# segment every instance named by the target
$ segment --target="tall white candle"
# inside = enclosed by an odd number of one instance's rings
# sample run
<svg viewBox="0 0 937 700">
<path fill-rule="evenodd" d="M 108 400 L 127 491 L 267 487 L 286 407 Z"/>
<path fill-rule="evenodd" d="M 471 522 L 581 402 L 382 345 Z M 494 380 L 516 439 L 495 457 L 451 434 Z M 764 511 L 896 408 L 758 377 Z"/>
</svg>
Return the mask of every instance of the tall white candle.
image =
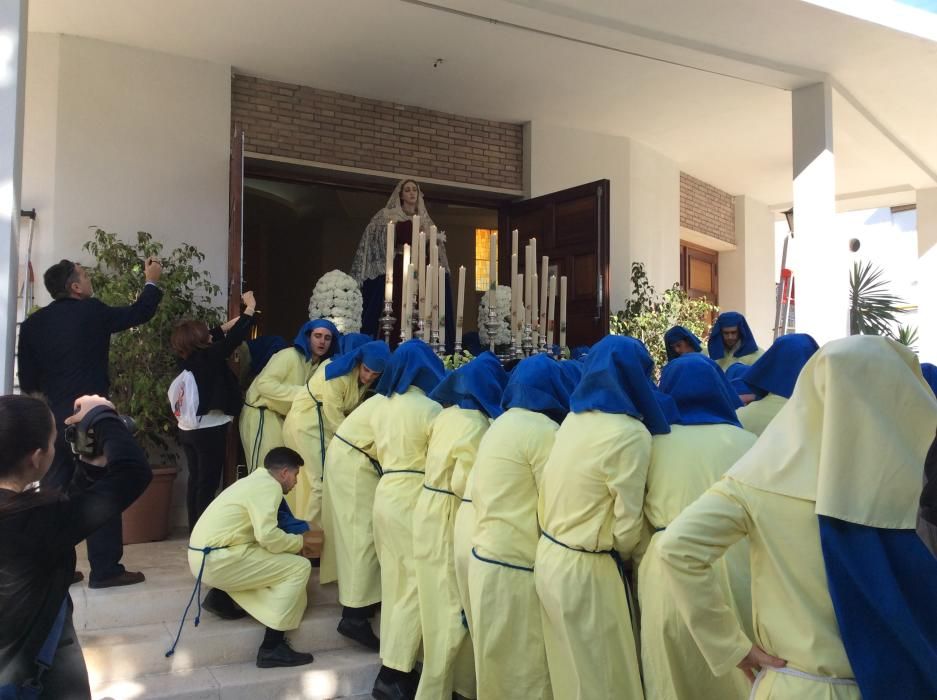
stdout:
<svg viewBox="0 0 937 700">
<path fill-rule="evenodd" d="M 555 338 L 555 320 L 556 282 L 556 275 L 551 275 L 549 279 L 548 296 L 548 318 L 546 330 L 547 344 L 551 346 Z"/>
<path fill-rule="evenodd" d="M 418 318 L 425 318 L 426 302 L 425 258 L 425 233 L 419 232 L 417 240 L 417 258 L 415 262 L 415 266 L 418 277 L 417 304 Z"/>
<path fill-rule="evenodd" d="M 445 347 L 446 339 L 446 332 L 445 328 L 446 324 L 445 307 L 445 275 L 443 270 L 437 266 L 435 273 L 438 281 L 438 300 L 437 304 L 438 310 L 438 316 L 439 338 L 441 344 Z"/>
<path fill-rule="evenodd" d="M 457 299 L 456 316 L 455 341 L 456 345 L 461 345 L 463 328 L 464 300 L 465 274 L 465 267 L 460 265 L 459 271 Z"/>
<path fill-rule="evenodd" d="M 509 278 L 511 289 L 511 330 L 512 336 L 515 332 L 518 324 L 518 305 L 516 300 L 517 286 L 517 268 L 518 262 L 516 253 L 512 253 L 511 258 L 511 277 Z M 514 242 L 516 243 L 516 237 Z"/>
<path fill-rule="evenodd" d="M 531 309 L 532 299 L 531 288 L 534 270 L 532 254 L 532 245 L 528 244 L 525 251 L 525 277 L 524 300 L 524 305 L 526 310 Z M 529 322 L 526 318 L 525 325 Z"/>
<path fill-rule="evenodd" d="M 411 338 L 412 330 L 411 322 L 412 316 L 412 305 L 413 303 L 412 292 L 415 282 L 415 272 L 412 263 L 408 262 L 404 269 L 405 273 L 403 289 L 401 324 L 402 337 L 405 341 Z M 408 252 L 405 244 L 405 260 L 408 256 Z"/>
<path fill-rule="evenodd" d="M 410 285 L 409 268 L 411 256 L 411 245 L 404 243 L 403 250 L 402 273 L 403 277 L 401 287 L 401 328 L 403 329 L 406 318 L 404 311 L 408 296 L 410 295 Z"/>
<path fill-rule="evenodd" d="M 547 302 L 548 284 L 548 276 L 549 260 L 548 256 L 543 256 L 541 272 L 539 279 L 540 283 L 540 299 L 539 306 L 540 316 L 538 322 L 541 336 L 547 338 L 547 318 L 548 306 Z"/>
<path fill-rule="evenodd" d="M 538 288 L 538 275 L 533 272 L 531 285 L 532 293 L 531 314 L 531 323 L 534 329 L 534 340 L 535 344 L 539 345 L 539 329 L 537 326 L 539 319 L 539 310 L 537 290 Z"/>
<path fill-rule="evenodd" d="M 524 278 L 524 274 L 518 274 L 514 286 L 515 289 L 514 302 L 518 323 L 513 330 L 517 347 L 521 348 L 523 336 L 524 316 L 525 316 L 523 298 Z"/>
<path fill-rule="evenodd" d="M 395 250 L 395 226 L 393 221 L 387 222 L 386 243 L 385 287 L 384 299 L 386 303 L 392 301 L 393 293 L 393 265 Z"/>
<path fill-rule="evenodd" d="M 566 347 L 567 299 L 567 276 L 560 276 L 560 309 L 559 332 L 559 343 L 561 347 Z"/>
<path fill-rule="evenodd" d="M 489 266 L 489 274 L 490 280 L 489 289 L 496 289 L 498 284 L 497 269 L 498 236 L 497 232 L 492 232 L 490 237 Z"/>
<path fill-rule="evenodd" d="M 433 272 L 431 264 L 427 264 L 426 275 L 426 286 L 427 308 L 428 315 L 426 320 L 430 322 L 429 330 L 433 329 L 438 321 L 438 307 L 435 302 L 436 295 L 433 282 Z M 424 339 L 428 340 L 428 336 Z"/>
</svg>

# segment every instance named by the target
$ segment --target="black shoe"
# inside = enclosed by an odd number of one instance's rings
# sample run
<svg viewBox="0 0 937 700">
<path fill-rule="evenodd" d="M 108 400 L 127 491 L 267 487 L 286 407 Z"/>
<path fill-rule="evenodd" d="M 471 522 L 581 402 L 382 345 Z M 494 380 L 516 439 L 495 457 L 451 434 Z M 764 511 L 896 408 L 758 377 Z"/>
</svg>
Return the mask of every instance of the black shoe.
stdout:
<svg viewBox="0 0 937 700">
<path fill-rule="evenodd" d="M 277 645 L 274 649 L 267 650 L 262 648 L 258 649 L 256 664 L 258 668 L 291 667 L 305 665 L 313 662 L 314 658 L 312 654 L 308 653 L 298 652 L 292 649 L 288 642 L 284 640 Z"/>
<path fill-rule="evenodd" d="M 106 579 L 96 581 L 92 578 L 89 582 L 89 588 L 94 589 L 99 589 L 124 586 L 137 584 L 145 581 L 145 575 L 141 572 L 124 571 L 116 576 Z"/>
<path fill-rule="evenodd" d="M 202 603 L 202 608 L 225 620 L 233 620 L 240 619 L 247 616 L 247 612 L 238 606 L 228 594 L 218 589 L 211 589 L 206 595 Z"/>
<path fill-rule="evenodd" d="M 412 700 L 415 694 L 411 684 L 406 677 L 392 680 L 391 681 L 385 680 L 378 676 L 373 687 L 371 695 L 375 700 Z"/>
<path fill-rule="evenodd" d="M 348 618 L 342 617 L 337 627 L 337 631 L 344 636 L 357 642 L 367 648 L 373 651 L 379 651 L 380 645 L 380 640 L 374 633 L 368 620 L 366 619 Z"/>
</svg>

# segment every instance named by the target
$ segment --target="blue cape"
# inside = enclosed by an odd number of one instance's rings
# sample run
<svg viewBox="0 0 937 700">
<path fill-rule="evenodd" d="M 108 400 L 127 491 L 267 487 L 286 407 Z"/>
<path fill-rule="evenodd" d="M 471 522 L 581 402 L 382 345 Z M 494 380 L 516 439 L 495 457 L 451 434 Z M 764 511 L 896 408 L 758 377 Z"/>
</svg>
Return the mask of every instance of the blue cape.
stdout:
<svg viewBox="0 0 937 700">
<path fill-rule="evenodd" d="M 744 316 L 737 312 L 723 312 L 718 317 L 713 325 L 708 342 L 708 355 L 715 360 L 719 360 L 726 354 L 721 333 L 721 329 L 735 327 L 739 329 L 740 344 L 733 357 L 740 357 L 754 353 L 758 348 L 757 344 Z"/>
<path fill-rule="evenodd" d="M 668 363 L 661 372 L 660 389 L 674 399 L 679 410 L 680 417 L 676 422 L 683 425 L 729 424 L 741 426 L 735 411 L 742 404 L 737 394 L 733 389 L 725 375 L 715 362 L 702 354 L 692 353 L 675 359 Z"/>
<path fill-rule="evenodd" d="M 260 373 L 274 354 L 283 349 L 287 348 L 286 340 L 280 336 L 271 335 L 269 336 L 260 336 L 255 339 L 246 341 L 250 358 L 250 366 L 251 372 L 255 375 Z"/>
<path fill-rule="evenodd" d="M 572 383 L 574 389 L 581 379 L 583 371 L 583 363 L 578 361 L 567 360 L 563 360 L 559 362 L 560 369 Z"/>
<path fill-rule="evenodd" d="M 570 359 L 575 360 L 584 360 L 588 354 L 590 350 L 590 346 L 586 345 L 581 345 L 575 347 L 571 349 L 570 354 Z"/>
<path fill-rule="evenodd" d="M 810 358 L 819 348 L 815 340 L 808 334 L 795 333 L 779 337 L 772 345 L 748 370 L 745 375 L 745 383 L 749 385 L 760 398 L 769 392 L 785 398 L 790 398 L 799 375 L 804 366 Z"/>
<path fill-rule="evenodd" d="M 324 328 L 329 330 L 332 334 L 332 340 L 328 350 L 323 359 L 331 358 L 336 352 L 341 340 L 341 334 L 333 323 L 325 319 L 315 319 L 307 322 L 300 328 L 293 342 L 293 347 L 303 354 L 307 361 L 311 359 L 311 351 L 308 337 L 312 330 L 319 328 Z"/>
<path fill-rule="evenodd" d="M 937 698 L 937 605 L 934 601 L 934 583 L 937 579 L 937 562 L 914 530 L 879 529 L 818 515 L 820 536 L 828 587 L 843 644 L 863 700 L 921 700 Z"/>
<path fill-rule="evenodd" d="M 684 327 L 679 325 L 673 327 L 666 332 L 664 338 L 667 356 L 668 360 L 672 360 L 679 356 L 671 347 L 680 340 L 686 340 L 693 348 L 694 352 L 698 353 L 702 351 L 701 342 L 697 336 Z"/>
<path fill-rule="evenodd" d="M 362 333 L 348 333 L 342 335 L 339 342 L 337 354 L 344 354 L 352 351 L 374 339 L 370 336 Z"/>
<path fill-rule="evenodd" d="M 937 396 L 937 366 L 931 363 L 921 363 L 921 368 L 924 378 L 933 391 Z"/>
<path fill-rule="evenodd" d="M 750 367 L 740 362 L 736 362 L 728 367 L 725 371 L 725 375 L 734 390 L 738 395 L 755 393 L 754 389 L 744 380 Z"/>
<path fill-rule="evenodd" d="M 583 375 L 570 400 L 570 410 L 577 413 L 594 410 L 609 413 L 620 413 L 640 419 L 652 434 L 670 433 L 670 424 L 656 396 L 656 390 L 649 377 L 654 364 L 645 346 L 638 340 L 625 336 L 607 336 L 592 346 L 584 365 Z"/>
<path fill-rule="evenodd" d="M 325 368 L 326 379 L 330 380 L 353 371 L 358 364 L 363 363 L 370 371 L 382 373 L 385 369 L 391 355 L 389 348 L 384 341 L 371 341 L 333 359 Z"/>
<path fill-rule="evenodd" d="M 508 376 L 498 359 L 488 350 L 468 363 L 459 367 L 444 378 L 429 397 L 445 405 L 456 405 L 464 409 L 479 410 L 492 419 L 497 418 L 502 412 L 500 404 L 504 389 L 508 381 Z"/>
<path fill-rule="evenodd" d="M 445 375 L 443 364 L 426 343 L 418 339 L 411 339 L 399 345 L 392 355 L 376 387 L 376 392 L 385 396 L 405 393 L 410 386 L 415 386 L 421 389 L 425 394 L 430 395 Z"/>
<path fill-rule="evenodd" d="M 556 422 L 561 422 L 569 410 L 569 398 L 575 386 L 572 376 L 560 368 L 561 363 L 544 354 L 537 354 L 522 360 L 513 368 L 502 398 L 501 406 L 505 411 L 511 408 L 522 408 L 543 413 L 547 415 Z"/>
</svg>

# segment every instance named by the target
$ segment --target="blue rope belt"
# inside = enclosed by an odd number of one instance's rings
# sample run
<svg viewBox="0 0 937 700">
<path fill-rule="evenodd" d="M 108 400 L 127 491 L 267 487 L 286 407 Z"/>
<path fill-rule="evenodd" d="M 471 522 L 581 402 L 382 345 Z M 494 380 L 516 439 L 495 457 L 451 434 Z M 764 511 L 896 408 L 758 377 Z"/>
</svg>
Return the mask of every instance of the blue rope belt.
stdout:
<svg viewBox="0 0 937 700">
<path fill-rule="evenodd" d="M 423 488 L 429 491 L 435 492 L 451 496 L 456 496 L 456 494 L 449 490 L 432 487 L 424 483 Z"/>
<path fill-rule="evenodd" d="M 612 549 L 606 550 L 590 550 L 568 545 L 560 541 L 545 531 L 541 530 L 542 536 L 556 544 L 570 550 L 584 553 L 597 554 L 612 554 L 616 551 Z"/>
<path fill-rule="evenodd" d="M 509 563 L 484 557 L 483 557 L 477 553 L 474 547 L 472 549 L 472 555 L 479 560 L 486 563 L 493 564 L 511 569 L 524 571 L 532 573 L 534 571 L 533 567 L 528 567 Z"/>
<path fill-rule="evenodd" d="M 325 447 L 322 408 L 323 404 L 312 394 L 308 381 L 305 385 L 308 394 L 315 404 L 318 421 L 318 427 L 320 447 L 322 467 L 322 475 L 321 480 L 324 480 L 325 470 Z"/>
<path fill-rule="evenodd" d="M 386 469 L 383 471 L 383 475 L 404 473 L 417 474 L 425 475 L 425 471 L 408 469 L 402 469 L 398 470 L 390 469 Z"/>
<path fill-rule="evenodd" d="M 383 472 L 381 466 L 378 461 L 374 459 L 363 450 L 349 441 L 342 437 L 336 433 L 334 437 L 350 447 L 363 455 L 369 460 L 379 477 L 383 475 Z"/>
<path fill-rule="evenodd" d="M 200 548 L 189 545 L 187 549 L 194 551 L 202 552 L 202 560 L 192 593 L 186 606 L 175 638 L 171 648 L 164 654 L 167 658 L 173 655 L 180 640 L 182 631 L 186 617 L 193 602 L 193 600 L 197 601 L 197 613 L 193 623 L 196 628 L 200 623 L 201 605 L 201 583 L 205 565 L 206 557 L 210 552 L 230 547 L 231 545 L 215 547 L 208 547 Z"/>
<path fill-rule="evenodd" d="M 464 503 L 471 503 L 473 502 L 472 499 L 462 498 L 460 498 L 461 502 Z"/>
<path fill-rule="evenodd" d="M 261 446 L 265 420 L 265 413 L 268 407 L 258 406 L 253 406 L 245 401 L 244 405 L 259 411 L 260 415 L 258 428 L 253 441 L 251 452 L 249 459 L 248 470 L 253 471 L 259 464 Z"/>
</svg>

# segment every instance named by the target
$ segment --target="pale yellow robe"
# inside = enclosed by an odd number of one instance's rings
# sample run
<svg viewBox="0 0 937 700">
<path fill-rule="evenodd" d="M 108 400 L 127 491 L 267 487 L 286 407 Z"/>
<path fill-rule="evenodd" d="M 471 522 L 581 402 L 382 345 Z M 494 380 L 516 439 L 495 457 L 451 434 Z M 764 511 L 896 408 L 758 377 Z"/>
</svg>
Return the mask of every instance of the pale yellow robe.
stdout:
<svg viewBox="0 0 937 700">
<path fill-rule="evenodd" d="M 373 513 L 374 541 L 381 568 L 381 584 L 382 598 L 380 636 L 380 656 L 384 666 L 409 673 L 414 667 L 421 642 L 420 612 L 413 549 L 413 513 L 423 485 L 427 447 L 433 420 L 442 409 L 441 405 L 430 399 L 418 387 L 412 386 L 403 394 L 394 394 L 381 404 L 372 417 L 376 452 L 384 473 L 375 492 Z"/>
<path fill-rule="evenodd" d="M 471 497 L 472 486 L 474 479 L 474 471 L 467 476 L 464 485 L 464 489 L 461 494 L 456 489 L 454 480 L 452 489 L 460 498 L 460 503 L 455 518 L 453 539 L 454 559 L 454 565 L 460 601 L 471 636 L 472 624 L 471 604 L 468 585 L 468 577 L 469 563 L 472 558 L 472 542 L 475 533 L 476 513 Z"/>
<path fill-rule="evenodd" d="M 667 588 L 661 585 L 662 574 L 658 546 L 663 530 L 689 505 L 717 481 L 757 440 L 753 434 L 728 423 L 711 425 L 671 425 L 671 433 L 654 436 L 644 506 L 645 516 L 654 534 L 638 569 L 638 597 L 641 614 L 641 654 L 647 698 L 664 700 L 744 700 L 750 693 L 750 684 L 742 671 L 736 669 L 723 676 L 714 676 L 687 629 Z M 751 630 L 751 607 L 750 576 L 747 541 L 742 540 L 731 547 L 724 559 L 714 563 L 714 574 L 729 607 L 742 623 L 743 629 Z M 728 566 L 730 556 L 734 558 L 735 567 Z"/>
<path fill-rule="evenodd" d="M 752 402 L 737 410 L 737 415 L 744 429 L 759 437 L 765 429 L 787 402 L 787 398 L 769 392 L 764 398 Z"/>
<path fill-rule="evenodd" d="M 715 361 L 724 372 L 733 364 L 739 363 L 750 366 L 764 354 L 764 350 L 759 347 L 753 353 L 739 357 L 733 356 L 729 353 L 724 354 L 722 358 Z"/>
<path fill-rule="evenodd" d="M 536 588 L 541 604 L 544 637 L 554 698 L 568 700 L 644 700 L 628 596 L 611 551 L 615 549 L 626 561 L 639 543 L 643 526 L 643 499 L 651 449 L 651 436 L 641 422 L 627 415 L 589 411 L 568 415 L 561 426 L 543 474 L 539 506 L 542 531 L 562 543 L 565 547 L 543 536 L 537 548 L 535 570 Z"/>
<path fill-rule="evenodd" d="M 466 661 L 464 647 L 471 649 L 471 641 L 462 622 L 462 607 L 456 580 L 453 548 L 454 520 L 460 501 L 451 488 L 454 471 L 468 474 L 475 461 L 479 444 L 490 424 L 488 417 L 480 411 L 452 406 L 443 410 L 434 420 L 428 446 L 424 484 L 413 515 L 414 548 L 424 649 L 422 673 L 416 697 L 420 700 L 450 697 L 453 691 L 457 659 L 461 653 Z M 466 668 L 462 663 L 460 687 L 474 696 L 474 664 Z"/>
<path fill-rule="evenodd" d="M 239 430 L 248 470 L 252 471 L 263 464 L 264 457 L 274 447 L 283 446 L 282 429 L 283 421 L 290 409 L 294 400 L 305 390 L 304 385 L 313 374 L 317 366 L 317 361 L 307 361 L 297 349 L 290 347 L 277 352 L 253 381 L 247 391 L 244 404 L 239 419 Z"/>
<path fill-rule="evenodd" d="M 333 361 L 329 359 L 321 363 L 293 402 L 290 410 L 283 422 L 282 433 L 284 444 L 299 453 L 304 461 L 296 487 L 287 500 L 294 515 L 298 518 L 322 526 L 323 446 L 327 449 L 339 425 L 359 404 L 369 385 L 359 385 L 357 366 L 343 376 L 327 379 L 324 370 Z"/>
<path fill-rule="evenodd" d="M 324 480 L 322 516 L 326 532 L 320 566 L 320 583 L 338 581 L 339 601 L 343 606 L 361 608 L 381 601 L 380 567 L 375 549 L 372 523 L 374 496 L 380 476 L 372 459 L 376 461 L 373 415 L 386 397 L 376 395 L 367 399 L 342 422 L 327 450 L 325 468 L 328 478 Z"/>
<path fill-rule="evenodd" d="M 225 547 L 205 554 L 205 566 L 202 581 L 204 585 L 224 590 L 249 614 L 264 625 L 277 630 L 290 630 L 298 627 L 306 608 L 306 587 L 311 569 L 309 560 L 299 555 L 303 546 L 303 535 L 286 533 L 277 526 L 277 512 L 283 497 L 282 487 L 265 468 L 261 468 L 222 491 L 203 513 L 193 529 L 189 542 L 191 547 Z M 188 555 L 190 570 L 197 576 L 204 554 L 190 549 Z"/>
<path fill-rule="evenodd" d="M 476 526 L 468 572 L 468 582 L 472 620 L 471 627 L 476 668 L 478 700 L 506 700 L 510 698 L 529 700 L 552 698 L 539 604 L 532 570 L 538 542 L 537 503 L 542 473 L 554 441 L 557 424 L 545 415 L 520 408 L 511 408 L 494 421 L 482 440 L 472 475 L 472 499 L 476 514 Z"/>
<path fill-rule="evenodd" d="M 730 673 L 752 648 L 752 641 L 746 637 L 718 582 L 714 563 L 736 542 L 747 536 L 750 545 L 755 642 L 768 653 L 786 660 L 791 669 L 822 677 L 853 678 L 853 673 L 842 643 L 827 585 L 814 501 L 762 491 L 726 476 L 680 514 L 661 536 L 659 547 L 663 580 L 713 673 L 720 675 Z M 860 700 L 858 687 L 833 685 L 767 671 L 754 696 L 757 700 Z"/>
</svg>

